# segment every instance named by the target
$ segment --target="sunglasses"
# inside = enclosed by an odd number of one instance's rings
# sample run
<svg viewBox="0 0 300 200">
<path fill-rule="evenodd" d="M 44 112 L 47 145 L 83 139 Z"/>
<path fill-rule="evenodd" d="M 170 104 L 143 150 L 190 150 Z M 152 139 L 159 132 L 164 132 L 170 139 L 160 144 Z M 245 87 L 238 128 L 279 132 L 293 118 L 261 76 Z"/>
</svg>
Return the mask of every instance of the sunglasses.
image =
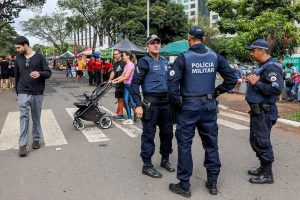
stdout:
<svg viewBox="0 0 300 200">
<path fill-rule="evenodd" d="M 30 62 L 30 58 L 28 59 L 26 59 L 26 65 L 24 65 L 28 68 L 29 68 Z"/>
</svg>

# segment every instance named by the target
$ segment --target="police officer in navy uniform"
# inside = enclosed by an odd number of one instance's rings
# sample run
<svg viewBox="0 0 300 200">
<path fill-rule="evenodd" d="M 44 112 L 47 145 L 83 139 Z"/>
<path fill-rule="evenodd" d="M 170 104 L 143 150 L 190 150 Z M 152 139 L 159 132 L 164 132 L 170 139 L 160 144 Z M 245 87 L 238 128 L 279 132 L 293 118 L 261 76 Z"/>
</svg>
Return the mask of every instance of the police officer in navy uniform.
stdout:
<svg viewBox="0 0 300 200">
<path fill-rule="evenodd" d="M 149 53 L 138 61 L 131 85 L 131 95 L 137 106 L 136 109 L 136 113 L 138 118 L 142 119 L 143 131 L 141 138 L 141 151 L 140 155 L 144 163 L 142 173 L 153 178 L 161 178 L 162 174 L 154 168 L 151 159 L 155 149 L 154 139 L 157 125 L 160 129 L 159 133 L 160 141 L 160 153 L 162 157 L 160 165 L 168 171 L 171 172 L 175 172 L 175 169 L 169 161 L 169 156 L 172 152 L 173 127 L 172 124 L 172 109 L 169 103 L 167 82 L 168 74 L 168 63 L 166 59 L 158 54 L 161 48 L 161 40 L 157 35 L 153 35 L 147 38 L 147 48 Z M 143 100 L 141 101 L 140 91 L 139 86 L 141 86 L 143 95 Z"/>
<path fill-rule="evenodd" d="M 256 169 L 250 170 L 247 173 L 252 176 L 249 181 L 254 184 L 273 184 L 272 164 L 274 160 L 274 156 L 270 138 L 271 127 L 275 124 L 278 117 L 278 112 L 276 103 L 277 97 L 281 94 L 283 87 L 283 76 L 281 66 L 280 64 L 273 60 L 269 53 L 269 47 L 267 41 L 263 39 L 255 40 L 251 45 L 245 48 L 251 51 L 250 55 L 252 59 L 260 63 L 259 68 L 255 70 L 253 74 L 245 78 L 248 84 L 245 98 L 251 109 L 249 113 L 250 115 L 250 144 L 260 161 L 260 167 Z"/>
<path fill-rule="evenodd" d="M 196 127 L 201 138 L 203 147 L 205 151 L 205 156 L 204 165 L 207 171 L 207 179 L 206 186 L 209 190 L 210 194 L 217 195 L 217 181 L 221 165 L 218 150 L 218 137 L 217 114 L 217 107 L 215 98 L 220 94 L 224 93 L 233 89 L 237 82 L 234 71 L 223 57 L 212 51 L 208 51 L 203 44 L 204 40 L 204 32 L 202 28 L 198 26 L 193 26 L 190 30 L 188 36 L 189 48 L 188 52 L 180 54 L 175 61 L 169 73 L 169 88 L 171 104 L 178 113 L 177 120 L 177 125 L 175 134 L 178 145 L 178 154 L 177 177 L 180 181 L 176 184 L 171 183 L 169 186 L 170 191 L 185 197 L 191 197 L 189 181 L 193 170 L 193 163 L 191 149 Z M 224 82 L 215 88 L 216 75 L 217 71 L 223 78 Z"/>
</svg>

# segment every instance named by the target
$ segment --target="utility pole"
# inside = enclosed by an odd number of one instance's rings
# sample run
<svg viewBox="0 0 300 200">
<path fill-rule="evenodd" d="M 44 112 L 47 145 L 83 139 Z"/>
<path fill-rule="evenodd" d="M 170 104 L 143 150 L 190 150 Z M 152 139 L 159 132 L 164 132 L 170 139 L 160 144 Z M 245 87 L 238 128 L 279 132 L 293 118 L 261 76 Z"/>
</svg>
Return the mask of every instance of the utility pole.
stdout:
<svg viewBox="0 0 300 200">
<path fill-rule="evenodd" d="M 151 0 L 147 0 L 147 37 L 149 37 L 150 33 L 150 2 L 149 1 Z"/>
</svg>

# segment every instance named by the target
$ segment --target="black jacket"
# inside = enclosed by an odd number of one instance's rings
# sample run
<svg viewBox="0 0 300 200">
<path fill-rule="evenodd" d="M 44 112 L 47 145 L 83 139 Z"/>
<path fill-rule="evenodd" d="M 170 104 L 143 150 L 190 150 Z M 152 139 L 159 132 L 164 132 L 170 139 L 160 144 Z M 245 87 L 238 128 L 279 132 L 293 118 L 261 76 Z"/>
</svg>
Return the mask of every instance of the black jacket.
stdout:
<svg viewBox="0 0 300 200">
<path fill-rule="evenodd" d="M 33 56 L 28 59 L 23 55 L 19 55 L 16 57 L 15 66 L 15 87 L 17 94 L 42 95 L 44 91 L 45 87 L 45 80 L 49 78 L 51 78 L 50 77 L 52 73 L 44 57 L 39 53 L 35 53 Z M 30 73 L 34 71 L 38 71 L 40 73 L 40 77 L 34 79 L 30 77 Z"/>
</svg>

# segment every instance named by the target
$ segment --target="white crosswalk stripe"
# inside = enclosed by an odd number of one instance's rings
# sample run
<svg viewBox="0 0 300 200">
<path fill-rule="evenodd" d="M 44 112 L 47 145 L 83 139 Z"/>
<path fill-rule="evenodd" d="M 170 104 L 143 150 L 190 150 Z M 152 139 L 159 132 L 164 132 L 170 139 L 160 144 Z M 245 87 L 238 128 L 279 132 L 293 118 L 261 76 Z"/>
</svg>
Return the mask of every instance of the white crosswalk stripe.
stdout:
<svg viewBox="0 0 300 200">
<path fill-rule="evenodd" d="M 41 119 L 41 124 L 43 136 L 44 138 L 45 146 L 55 146 L 60 145 L 67 144 L 67 142 L 62 131 L 59 126 L 56 120 L 52 111 L 50 110 L 42 110 Z"/>
<path fill-rule="evenodd" d="M 20 114 L 19 112 L 9 112 L 4 124 L 4 125 L 1 131 L 0 138 L 0 150 L 15 149 L 19 148 L 18 147 L 18 140 L 20 132 L 19 124 Z"/>
<path fill-rule="evenodd" d="M 45 142 L 45 146 L 55 146 L 67 144 L 67 142 L 63 132 L 62 131 L 52 110 L 48 109 L 42 110 L 41 119 L 41 124 L 44 142 Z M 18 149 L 18 140 L 20 132 L 19 122 L 20 116 L 20 112 L 9 112 L 7 116 L 4 124 L 0 134 L 0 150 Z M 219 113 L 218 124 L 219 125 L 223 126 L 237 130 L 246 130 L 250 127 L 238 123 L 237 120 L 249 123 L 249 119 L 245 116 L 229 112 L 222 111 Z M 89 142 L 99 142 L 106 141 L 110 140 L 103 132 L 100 127 L 99 129 L 93 122 L 84 121 L 85 125 L 85 129 L 81 131 Z M 135 138 L 142 134 L 142 130 L 134 125 L 124 125 L 113 121 L 113 123 L 116 128 L 121 130 L 125 133 L 131 138 Z M 69 116 L 73 119 L 73 114 L 76 112 L 77 108 L 65 108 L 65 109 Z M 110 115 L 113 115 L 114 113 L 105 107 L 101 106 L 100 108 Z M 234 119 L 235 122 L 230 121 L 230 119 Z M 176 126 L 172 127 L 175 131 Z M 222 117 L 226 117 L 226 120 L 222 118 Z"/>
<path fill-rule="evenodd" d="M 118 128 L 125 132 L 128 136 L 132 137 L 136 137 L 142 133 L 142 130 L 137 127 L 133 125 L 121 125 L 117 123 L 114 121 L 113 120 L 113 124 Z M 111 115 L 114 115 L 114 113 L 106 108 L 102 106 L 101 107 L 103 110 Z"/>
<path fill-rule="evenodd" d="M 101 142 L 111 140 L 99 129 L 101 128 L 96 127 L 94 123 L 92 122 L 84 121 L 85 125 L 85 128 L 82 130 L 81 131 L 90 143 L 91 142 Z M 70 117 L 73 119 L 73 114 L 76 112 L 77 108 L 66 108 L 66 110 Z"/>
<path fill-rule="evenodd" d="M 222 125 L 236 130 L 246 130 L 250 128 L 236 123 L 235 123 L 225 120 L 219 118 L 217 121 L 218 125 Z"/>
<path fill-rule="evenodd" d="M 222 119 L 219 117 L 218 116 L 217 124 L 220 125 L 237 130 L 248 130 L 249 128 L 249 127 L 236 123 L 226 120 Z M 235 119 L 242 121 L 247 122 L 249 123 L 250 119 L 244 116 L 231 113 L 222 111 L 219 114 L 219 116 L 222 116 Z M 174 125 L 173 128 L 173 130 L 176 130 L 176 125 Z"/>
<path fill-rule="evenodd" d="M 42 110 L 41 115 L 41 124 L 42 132 L 45 144 L 45 146 L 53 146 L 67 144 L 67 142 L 62 131 L 59 126 L 56 120 L 52 111 L 50 110 Z M 3 127 L 1 131 L 0 138 L 0 150 L 14 149 L 18 149 L 18 141 L 20 133 L 20 126 L 19 122 L 20 116 L 20 112 L 9 112 Z"/>
<path fill-rule="evenodd" d="M 248 122 L 249 124 L 250 120 L 249 118 L 244 116 L 231 113 L 222 111 L 219 113 L 219 115 L 232 118 L 242 121 Z"/>
</svg>

